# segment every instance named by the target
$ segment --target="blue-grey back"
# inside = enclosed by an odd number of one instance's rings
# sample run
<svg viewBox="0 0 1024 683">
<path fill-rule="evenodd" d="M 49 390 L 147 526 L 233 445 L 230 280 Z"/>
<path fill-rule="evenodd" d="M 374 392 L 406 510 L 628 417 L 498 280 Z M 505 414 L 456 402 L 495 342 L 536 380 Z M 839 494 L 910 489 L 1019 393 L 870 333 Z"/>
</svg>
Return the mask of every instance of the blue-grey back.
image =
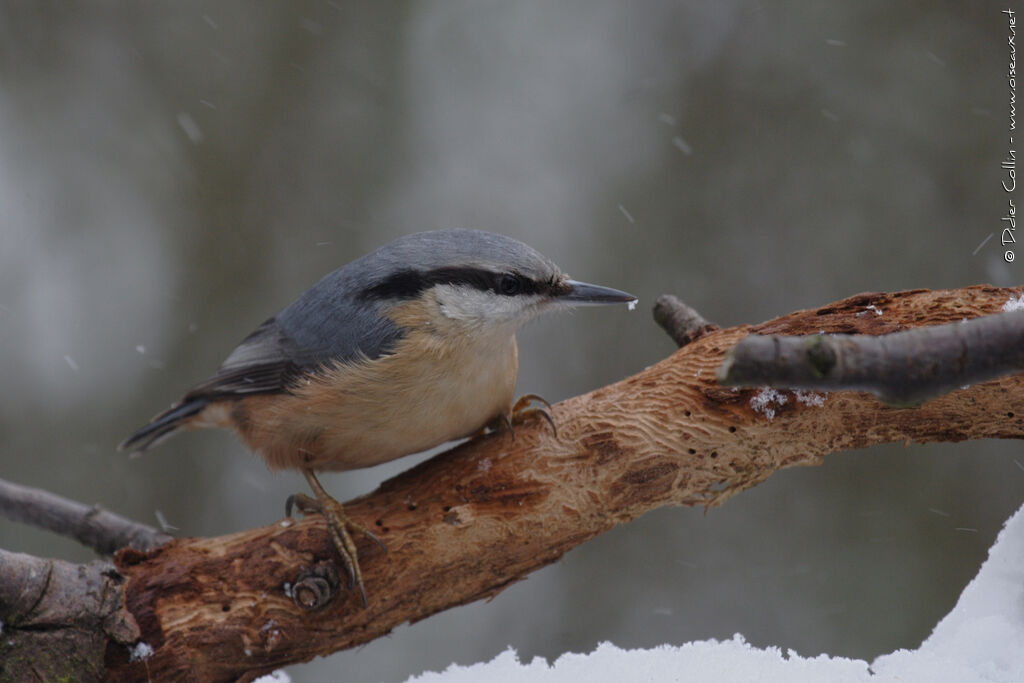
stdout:
<svg viewBox="0 0 1024 683">
<path fill-rule="evenodd" d="M 330 273 L 246 338 L 228 357 L 215 375 L 192 390 L 188 396 L 203 398 L 283 391 L 297 375 L 328 363 L 349 361 L 364 357 L 374 359 L 391 351 L 404 332 L 384 314 L 394 300 L 370 294 L 398 273 L 423 273 L 444 269 L 476 268 L 498 272 L 511 268 L 531 278 L 539 280 L 557 278 L 561 273 L 553 263 L 525 244 L 503 236 L 475 230 L 446 230 L 420 233 L 400 238 Z"/>
</svg>

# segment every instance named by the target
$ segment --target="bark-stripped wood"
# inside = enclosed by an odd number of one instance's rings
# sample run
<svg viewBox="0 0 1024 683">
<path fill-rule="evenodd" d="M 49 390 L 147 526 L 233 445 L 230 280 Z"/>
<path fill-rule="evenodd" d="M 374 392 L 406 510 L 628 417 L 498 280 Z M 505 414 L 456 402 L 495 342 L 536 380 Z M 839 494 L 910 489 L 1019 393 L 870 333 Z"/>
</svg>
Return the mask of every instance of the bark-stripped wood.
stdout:
<svg viewBox="0 0 1024 683">
<path fill-rule="evenodd" d="M 464 444 L 384 483 L 377 491 L 345 504 L 349 516 L 375 530 L 389 547 L 386 553 L 367 539 L 356 538 L 370 604 L 364 609 L 358 593 L 340 587 L 337 597 L 319 610 L 305 610 L 293 599 L 295 583 L 302 581 L 302 601 L 319 600 L 333 589 L 330 579 L 314 574 L 318 564 L 333 557 L 323 521 L 315 517 L 213 538 L 175 540 L 152 552 L 122 551 L 115 562 L 126 578 L 126 604 L 154 654 L 144 661 L 130 662 L 124 645 L 109 644 L 106 662 L 112 680 L 246 680 L 279 667 L 370 641 L 404 622 L 419 620 L 446 608 L 490 596 L 594 536 L 662 505 L 716 505 L 784 467 L 817 464 L 828 453 L 894 441 L 958 441 L 977 438 L 1024 438 L 1024 376 L 1009 377 L 954 392 L 915 408 L 893 409 L 862 393 L 829 394 L 819 406 L 815 397 L 782 392 L 783 401 L 718 386 L 714 374 L 727 349 L 748 334 L 883 333 L 997 312 L 1019 290 L 979 286 L 957 290 L 858 295 L 817 310 L 797 312 L 760 325 L 715 330 L 697 339 L 663 361 L 627 379 L 553 406 L 558 439 L 543 420 Z"/>
</svg>

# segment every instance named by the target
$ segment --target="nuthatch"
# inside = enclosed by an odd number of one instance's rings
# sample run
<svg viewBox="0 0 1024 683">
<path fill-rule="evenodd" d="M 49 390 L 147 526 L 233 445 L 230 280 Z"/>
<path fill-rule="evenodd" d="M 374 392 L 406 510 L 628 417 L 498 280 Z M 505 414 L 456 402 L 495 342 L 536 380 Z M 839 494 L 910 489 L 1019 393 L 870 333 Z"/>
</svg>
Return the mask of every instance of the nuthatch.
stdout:
<svg viewBox="0 0 1024 683">
<path fill-rule="evenodd" d="M 475 230 L 444 230 L 408 235 L 332 272 L 243 340 L 213 375 L 120 444 L 120 448 L 141 453 L 179 429 L 212 426 L 232 429 L 274 469 L 300 469 L 317 497 L 297 496 L 301 510 L 322 513 L 351 580 L 365 594 L 355 546 L 347 529 L 377 537 L 345 516 L 342 506 L 325 491 L 313 472 L 364 468 L 477 433 L 500 420 L 511 424 L 518 364 L 515 334 L 521 325 L 542 312 L 578 305 L 636 301 L 625 292 L 571 280 L 551 261 L 518 240 Z"/>
</svg>

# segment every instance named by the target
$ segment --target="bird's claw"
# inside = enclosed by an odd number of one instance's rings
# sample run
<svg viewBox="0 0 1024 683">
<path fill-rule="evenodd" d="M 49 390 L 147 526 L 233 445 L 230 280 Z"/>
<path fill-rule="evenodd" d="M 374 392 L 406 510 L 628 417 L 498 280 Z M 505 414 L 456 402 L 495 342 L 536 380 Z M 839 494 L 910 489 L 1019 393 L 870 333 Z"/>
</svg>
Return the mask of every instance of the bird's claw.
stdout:
<svg viewBox="0 0 1024 683">
<path fill-rule="evenodd" d="M 527 394 L 520 397 L 513 406 L 510 414 L 503 416 L 505 424 L 512 433 L 514 439 L 514 424 L 523 422 L 533 416 L 538 414 L 548 422 L 552 429 L 554 436 L 558 439 L 558 429 L 551 412 L 552 406 L 547 400 L 536 394 Z M 537 408 L 534 403 L 543 404 Z"/>
<path fill-rule="evenodd" d="M 292 509 L 295 508 L 297 512 L 305 516 L 309 514 L 320 513 L 321 509 L 319 501 L 303 493 L 297 493 L 289 496 L 286 500 L 286 517 L 292 517 Z"/>
<path fill-rule="evenodd" d="M 349 580 L 349 588 L 358 587 L 365 607 L 368 603 L 364 584 L 358 560 L 357 550 L 349 530 L 358 532 L 376 542 L 386 551 L 387 547 L 378 536 L 362 525 L 355 522 L 347 516 L 341 503 L 329 495 L 311 471 L 304 471 L 316 498 L 300 493 L 289 496 L 286 502 L 286 514 L 290 517 L 293 506 L 303 515 L 316 513 L 322 515 L 327 523 L 329 535 L 345 567 Z"/>
</svg>

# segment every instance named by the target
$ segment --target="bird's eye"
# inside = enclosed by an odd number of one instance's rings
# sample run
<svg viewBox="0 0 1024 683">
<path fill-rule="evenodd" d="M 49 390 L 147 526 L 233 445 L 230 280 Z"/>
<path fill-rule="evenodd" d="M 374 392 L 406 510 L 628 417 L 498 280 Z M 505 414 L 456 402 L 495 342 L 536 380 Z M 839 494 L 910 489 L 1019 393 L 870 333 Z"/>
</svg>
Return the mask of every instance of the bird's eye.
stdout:
<svg viewBox="0 0 1024 683">
<path fill-rule="evenodd" d="M 511 274 L 505 274 L 500 277 L 498 284 L 499 292 L 504 295 L 509 296 L 518 294 L 521 290 L 521 282 L 519 277 Z"/>
</svg>

